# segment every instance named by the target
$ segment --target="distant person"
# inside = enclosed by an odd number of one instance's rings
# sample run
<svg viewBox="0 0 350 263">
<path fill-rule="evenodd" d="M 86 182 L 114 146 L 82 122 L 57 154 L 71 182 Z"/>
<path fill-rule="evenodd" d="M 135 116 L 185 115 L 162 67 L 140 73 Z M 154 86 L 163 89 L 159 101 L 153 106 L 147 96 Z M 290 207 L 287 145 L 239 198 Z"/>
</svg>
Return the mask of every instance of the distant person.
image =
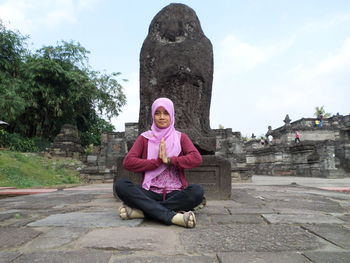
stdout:
<svg viewBox="0 0 350 263">
<path fill-rule="evenodd" d="M 320 127 L 323 127 L 323 122 L 324 122 L 322 113 L 320 116 Z"/>
<path fill-rule="evenodd" d="M 270 135 L 268 135 L 268 143 L 271 145 L 273 142 L 273 137 L 270 133 Z"/>
<path fill-rule="evenodd" d="M 261 145 L 265 145 L 265 141 L 264 138 L 261 138 L 260 141 Z"/>
<path fill-rule="evenodd" d="M 319 127 L 323 127 L 323 116 L 321 113 L 317 118 L 317 122 L 318 120 L 317 125 Z"/>
<path fill-rule="evenodd" d="M 300 143 L 301 141 L 300 142 L 301 134 L 299 131 L 295 131 L 294 135 L 295 139 L 295 143 Z"/>
<path fill-rule="evenodd" d="M 187 181 L 184 174 L 184 169 L 193 168 L 200 165 L 202 161 L 202 157 L 187 135 L 176 130 L 174 126 L 175 122 L 175 114 L 173 102 L 166 98 L 158 98 L 152 105 L 151 111 L 153 120 L 151 129 L 141 134 L 136 140 L 134 144 L 124 159 L 123 164 L 124 168 L 130 171 L 143 173 L 143 179 L 141 185 L 136 185 L 126 179 L 120 179 L 114 185 L 116 193 L 123 203 L 119 210 L 119 216 L 123 219 L 130 219 L 147 217 L 161 222 L 167 225 L 173 224 L 189 228 L 195 227 L 196 223 L 195 214 L 191 211 L 203 202 L 204 192 L 201 186 L 197 184 L 188 185 Z"/>
</svg>

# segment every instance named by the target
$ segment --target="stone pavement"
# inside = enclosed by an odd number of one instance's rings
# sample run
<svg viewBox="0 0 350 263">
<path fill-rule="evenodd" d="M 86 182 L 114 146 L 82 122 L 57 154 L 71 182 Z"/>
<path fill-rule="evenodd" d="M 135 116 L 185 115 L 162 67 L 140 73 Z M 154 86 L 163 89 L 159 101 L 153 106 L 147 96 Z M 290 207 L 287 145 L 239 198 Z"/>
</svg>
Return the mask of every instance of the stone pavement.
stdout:
<svg viewBox="0 0 350 263">
<path fill-rule="evenodd" d="M 350 187 L 350 181 L 340 181 L 329 179 L 328 183 L 314 178 L 314 187 L 309 186 L 300 178 L 295 178 L 292 182 L 277 178 L 265 177 L 253 177 L 253 183 L 238 183 L 233 185 L 231 200 L 221 201 L 209 201 L 206 207 L 196 212 L 198 226 L 194 229 L 187 229 L 175 226 L 166 226 L 147 220 L 135 220 L 123 221 L 118 218 L 117 207 L 121 204 L 113 197 L 111 184 L 88 185 L 51 192 L 0 199 L 0 262 L 110 262 L 224 262 L 318 262 L 350 262 L 350 194 L 341 192 L 320 189 L 315 187 Z M 309 177 L 307 183 L 313 182 Z"/>
</svg>

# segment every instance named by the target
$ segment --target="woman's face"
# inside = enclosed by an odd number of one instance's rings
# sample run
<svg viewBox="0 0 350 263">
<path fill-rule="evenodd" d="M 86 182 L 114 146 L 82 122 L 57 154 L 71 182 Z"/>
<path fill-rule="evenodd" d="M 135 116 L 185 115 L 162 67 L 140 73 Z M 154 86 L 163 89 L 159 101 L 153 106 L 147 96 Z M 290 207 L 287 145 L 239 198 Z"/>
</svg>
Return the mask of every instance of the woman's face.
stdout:
<svg viewBox="0 0 350 263">
<path fill-rule="evenodd" d="M 171 120 L 170 121 L 170 116 L 166 109 L 163 107 L 158 107 L 155 112 L 154 119 L 154 121 L 157 127 L 163 129 L 169 127 Z"/>
</svg>

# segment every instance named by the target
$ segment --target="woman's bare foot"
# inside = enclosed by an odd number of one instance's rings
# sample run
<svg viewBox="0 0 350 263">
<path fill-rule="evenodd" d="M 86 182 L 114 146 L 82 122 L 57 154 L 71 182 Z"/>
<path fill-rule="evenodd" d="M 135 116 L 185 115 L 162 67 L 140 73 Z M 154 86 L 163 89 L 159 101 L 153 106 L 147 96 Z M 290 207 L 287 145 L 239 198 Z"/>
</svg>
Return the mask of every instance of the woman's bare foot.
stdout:
<svg viewBox="0 0 350 263">
<path fill-rule="evenodd" d="M 128 207 L 127 205 L 123 204 L 119 209 L 119 215 L 123 220 L 132 219 L 140 219 L 144 218 L 144 214 L 143 211 L 140 210 L 135 208 Z"/>
<path fill-rule="evenodd" d="M 195 214 L 191 211 L 187 211 L 189 212 L 179 213 L 177 213 L 171 220 L 173 224 L 181 226 L 188 228 L 194 228 L 196 224 Z"/>
</svg>

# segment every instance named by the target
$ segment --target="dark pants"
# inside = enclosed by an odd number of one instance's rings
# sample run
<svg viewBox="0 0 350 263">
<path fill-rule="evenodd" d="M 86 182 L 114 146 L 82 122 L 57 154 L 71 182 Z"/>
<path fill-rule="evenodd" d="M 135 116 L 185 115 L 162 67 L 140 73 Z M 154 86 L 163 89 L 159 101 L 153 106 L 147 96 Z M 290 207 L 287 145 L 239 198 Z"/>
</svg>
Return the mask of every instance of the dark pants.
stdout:
<svg viewBox="0 0 350 263">
<path fill-rule="evenodd" d="M 140 186 L 134 184 L 130 181 L 126 179 L 119 179 L 114 185 L 115 191 L 120 199 L 128 206 L 142 210 L 146 217 L 157 220 L 169 225 L 171 224 L 171 220 L 176 213 L 175 211 L 187 211 L 191 210 L 202 202 L 203 198 L 204 192 L 201 186 L 196 184 L 189 185 L 187 188 L 181 191 L 173 191 L 167 194 L 163 201 L 163 195 L 150 191 L 144 189 Z"/>
</svg>

